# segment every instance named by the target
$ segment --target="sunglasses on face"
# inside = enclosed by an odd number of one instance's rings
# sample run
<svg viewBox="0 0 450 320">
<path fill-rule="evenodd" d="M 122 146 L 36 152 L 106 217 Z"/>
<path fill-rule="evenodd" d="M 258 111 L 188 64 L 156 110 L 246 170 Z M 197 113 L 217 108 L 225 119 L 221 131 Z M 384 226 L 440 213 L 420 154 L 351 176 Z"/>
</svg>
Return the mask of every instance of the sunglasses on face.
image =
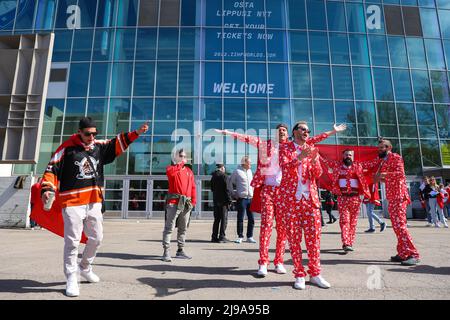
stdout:
<svg viewBox="0 0 450 320">
<path fill-rule="evenodd" d="M 85 137 L 90 137 L 92 134 L 95 138 L 97 136 L 98 132 L 82 132 Z"/>
<path fill-rule="evenodd" d="M 311 130 L 307 129 L 308 128 L 298 127 L 297 130 L 300 130 L 309 134 L 310 132 L 311 134 Z"/>
</svg>

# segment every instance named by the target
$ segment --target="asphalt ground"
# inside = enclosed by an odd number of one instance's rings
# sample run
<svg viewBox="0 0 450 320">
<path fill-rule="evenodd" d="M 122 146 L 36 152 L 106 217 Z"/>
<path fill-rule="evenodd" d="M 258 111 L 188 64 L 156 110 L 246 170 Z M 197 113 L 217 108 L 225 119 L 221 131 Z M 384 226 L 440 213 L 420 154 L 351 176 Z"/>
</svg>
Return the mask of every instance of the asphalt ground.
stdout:
<svg viewBox="0 0 450 320">
<path fill-rule="evenodd" d="M 297 300 L 325 299 L 340 300 L 403 299 L 433 300 L 450 299 L 450 229 L 426 227 L 424 221 L 409 221 L 411 235 L 421 255 L 421 262 L 418 266 L 408 267 L 389 261 L 390 256 L 395 254 L 396 239 L 389 221 L 387 230 L 366 235 L 367 219 L 359 219 L 354 253 L 344 254 L 341 248 L 339 222 L 325 227 L 322 232 L 321 252 L 322 274 L 333 287 L 329 289 L 322 289 L 307 282 L 306 290 L 302 291 L 293 289 L 292 261 L 288 249 L 285 255 L 285 266 L 289 273 L 281 275 L 274 272 L 272 263 L 265 278 L 257 278 L 258 243 L 210 243 L 212 220 L 192 220 L 187 235 L 186 252 L 194 258 L 190 260 L 174 259 L 170 263 L 161 261 L 162 249 L 161 243 L 163 220 L 105 220 L 104 225 L 104 240 L 93 266 L 96 274 L 100 276 L 101 282 L 93 285 L 82 280 L 79 298 L 69 298 L 65 296 L 65 280 L 63 272 L 63 239 L 45 230 L 0 229 L 0 300 L 55 300 L 98 300 L 158 299 L 181 300 Z M 235 240 L 236 221 L 230 221 L 227 230 L 227 237 Z M 273 259 L 276 233 L 274 228 L 271 240 L 270 258 Z M 172 242 L 172 254 L 176 252 L 176 241 L 173 233 Z M 259 220 L 255 227 L 255 239 L 259 239 Z M 304 249 L 304 265 L 307 266 L 307 257 Z"/>
</svg>

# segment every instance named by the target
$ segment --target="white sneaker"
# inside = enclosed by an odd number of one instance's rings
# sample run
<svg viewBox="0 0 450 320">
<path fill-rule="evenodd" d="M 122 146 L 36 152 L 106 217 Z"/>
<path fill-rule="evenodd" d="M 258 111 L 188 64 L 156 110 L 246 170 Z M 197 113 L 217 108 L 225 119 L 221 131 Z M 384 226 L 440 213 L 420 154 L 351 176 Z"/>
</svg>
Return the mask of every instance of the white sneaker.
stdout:
<svg viewBox="0 0 450 320">
<path fill-rule="evenodd" d="M 74 274 L 72 274 L 67 277 L 66 290 L 66 295 L 69 297 L 75 297 L 79 296 L 79 289 L 78 280 L 78 276 L 75 272 Z"/>
<path fill-rule="evenodd" d="M 297 277 L 294 279 L 296 279 L 294 284 L 294 288 L 297 289 L 301 290 L 305 290 L 306 287 L 305 282 L 305 278 L 303 277 Z"/>
<path fill-rule="evenodd" d="M 327 289 L 331 287 L 331 285 L 320 275 L 319 275 L 315 277 L 310 277 L 310 282 L 319 286 L 319 287 Z"/>
<path fill-rule="evenodd" d="M 275 267 L 275 272 L 279 274 L 286 274 L 287 272 L 283 264 L 279 263 L 281 264 L 277 264 Z"/>
<path fill-rule="evenodd" d="M 446 222 L 444 225 L 445 228 L 449 228 L 448 224 Z"/>
<path fill-rule="evenodd" d="M 91 267 L 87 270 L 82 270 L 81 266 L 80 269 L 80 275 L 89 282 L 92 283 L 96 283 L 100 281 L 100 278 L 92 271 L 92 267 Z"/>
<path fill-rule="evenodd" d="M 426 227 L 427 226 L 428 227 L 432 227 L 434 225 L 431 223 L 427 223 Z"/>
<path fill-rule="evenodd" d="M 234 242 L 239 244 L 242 243 L 243 239 L 244 238 L 239 238 L 234 241 Z"/>
<path fill-rule="evenodd" d="M 264 277 L 266 276 L 268 271 L 267 270 L 267 265 L 265 264 L 261 265 L 259 265 L 259 268 L 257 274 L 259 276 Z"/>
<path fill-rule="evenodd" d="M 252 237 L 248 238 L 247 237 L 247 242 L 252 243 L 256 243 L 256 240 Z"/>
<path fill-rule="evenodd" d="M 440 225 L 437 221 L 434 225 L 435 228 L 440 228 Z"/>
</svg>

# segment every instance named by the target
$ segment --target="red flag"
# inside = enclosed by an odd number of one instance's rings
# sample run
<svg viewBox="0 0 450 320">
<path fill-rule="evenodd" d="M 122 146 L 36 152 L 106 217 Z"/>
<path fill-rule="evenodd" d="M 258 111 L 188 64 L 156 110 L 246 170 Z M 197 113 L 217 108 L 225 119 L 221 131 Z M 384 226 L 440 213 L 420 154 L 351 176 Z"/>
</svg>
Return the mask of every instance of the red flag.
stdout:
<svg viewBox="0 0 450 320">
<path fill-rule="evenodd" d="M 62 209 L 58 201 L 58 191 L 55 195 L 55 200 L 50 211 L 46 211 L 43 209 L 43 205 L 41 197 L 41 187 L 40 183 L 37 183 L 32 186 L 31 191 L 31 202 L 33 203 L 32 210 L 30 217 L 33 220 L 40 226 L 59 236 L 64 237 L 64 223 L 62 215 Z M 87 243 L 87 238 L 83 231 L 81 243 Z"/>
<path fill-rule="evenodd" d="M 258 188 L 254 188 L 253 196 L 250 207 L 250 211 L 256 213 L 261 213 L 261 191 L 262 187 L 256 187 Z"/>
</svg>

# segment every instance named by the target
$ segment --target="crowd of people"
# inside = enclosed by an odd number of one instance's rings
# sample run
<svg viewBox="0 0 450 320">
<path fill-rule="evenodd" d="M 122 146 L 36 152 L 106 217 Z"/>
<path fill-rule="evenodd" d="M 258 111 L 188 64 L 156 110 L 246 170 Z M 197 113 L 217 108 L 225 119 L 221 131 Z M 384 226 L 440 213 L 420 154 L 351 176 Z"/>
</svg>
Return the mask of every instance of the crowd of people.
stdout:
<svg viewBox="0 0 450 320">
<path fill-rule="evenodd" d="M 425 176 L 422 180 L 422 182 L 419 188 L 419 196 L 422 206 L 422 208 L 426 210 L 427 214 L 427 226 L 439 228 L 441 225 L 447 228 L 449 227 L 447 221 L 446 216 L 449 217 L 450 211 L 450 183 L 447 183 L 447 187 L 442 183 L 438 184 L 435 177 L 429 177 Z"/>
<path fill-rule="evenodd" d="M 408 267 L 420 263 L 420 257 L 407 228 L 406 209 L 411 202 L 407 187 L 402 156 L 393 152 L 390 140 L 379 138 L 378 154 L 368 161 L 355 161 L 355 151 L 350 147 L 344 150 L 340 159 L 330 159 L 319 154 L 318 143 L 339 132 L 346 130 L 346 125 L 334 125 L 333 130 L 311 137 L 307 121 L 298 121 L 292 129 L 290 138 L 288 125 L 282 123 L 276 126 L 277 134 L 273 139 L 265 140 L 258 137 L 222 130 L 216 131 L 258 148 L 257 168 L 253 176 L 250 156 L 244 156 L 239 166 L 227 177 L 224 163 L 218 163 L 211 179 L 214 208 L 214 219 L 211 242 L 229 242 L 226 236 L 229 207 L 236 200 L 237 216 L 236 243 L 258 243 L 254 238 L 254 212 L 260 213 L 258 276 L 266 277 L 270 263 L 269 246 L 274 223 L 276 227 L 276 248 L 273 262 L 276 273 L 283 274 L 287 272 L 283 262 L 287 243 L 294 265 L 295 289 L 305 290 L 306 276 L 310 275 L 310 282 L 322 288 L 330 288 L 331 284 L 323 277 L 320 259 L 320 244 L 322 228 L 325 224 L 321 212 L 322 205 L 328 214 L 330 223 L 340 222 L 342 249 L 346 254 L 354 250 L 356 230 L 361 203 L 365 202 L 369 219 L 368 233 L 375 231 L 373 218 L 379 223 L 381 233 L 386 227 L 386 223 L 374 213 L 374 206 L 379 205 L 378 190 L 379 182 L 384 184 L 392 226 L 397 238 L 396 254 L 389 259 Z M 148 124 L 143 124 L 138 130 L 119 134 L 111 140 L 96 140 L 97 131 L 95 122 L 89 116 L 80 120 L 78 131 L 59 147 L 53 155 L 45 171 L 41 184 L 42 202 L 46 204 L 52 193 L 58 191 L 58 201 L 61 206 L 64 220 L 64 271 L 67 279 L 66 294 L 71 297 L 79 295 L 78 274 L 90 282 L 99 282 L 100 278 L 93 272 L 92 264 L 103 237 L 104 187 L 103 166 L 112 162 L 126 150 L 131 143 L 148 130 Z M 177 227 L 177 250 L 174 258 L 191 259 L 185 250 L 185 243 L 192 211 L 196 204 L 197 194 L 194 173 L 189 167 L 186 151 L 180 148 L 173 153 L 172 162 L 166 169 L 169 188 L 165 203 L 165 223 L 162 234 L 163 261 L 171 262 L 173 257 L 170 248 L 172 233 Z M 429 209 L 430 223 L 439 226 L 438 218 L 447 226 L 440 203 L 448 203 L 448 190 L 437 185 L 435 179 L 424 180 L 421 195 Z M 78 249 L 83 231 L 88 238 L 80 263 L 77 261 Z M 329 185 L 321 197 L 319 193 L 319 179 L 323 175 L 328 177 Z M 302 241 L 305 245 L 309 260 L 307 272 L 302 263 Z M 337 204 L 339 219 L 331 211 Z M 247 227 L 244 238 L 244 219 L 247 215 Z"/>
</svg>

